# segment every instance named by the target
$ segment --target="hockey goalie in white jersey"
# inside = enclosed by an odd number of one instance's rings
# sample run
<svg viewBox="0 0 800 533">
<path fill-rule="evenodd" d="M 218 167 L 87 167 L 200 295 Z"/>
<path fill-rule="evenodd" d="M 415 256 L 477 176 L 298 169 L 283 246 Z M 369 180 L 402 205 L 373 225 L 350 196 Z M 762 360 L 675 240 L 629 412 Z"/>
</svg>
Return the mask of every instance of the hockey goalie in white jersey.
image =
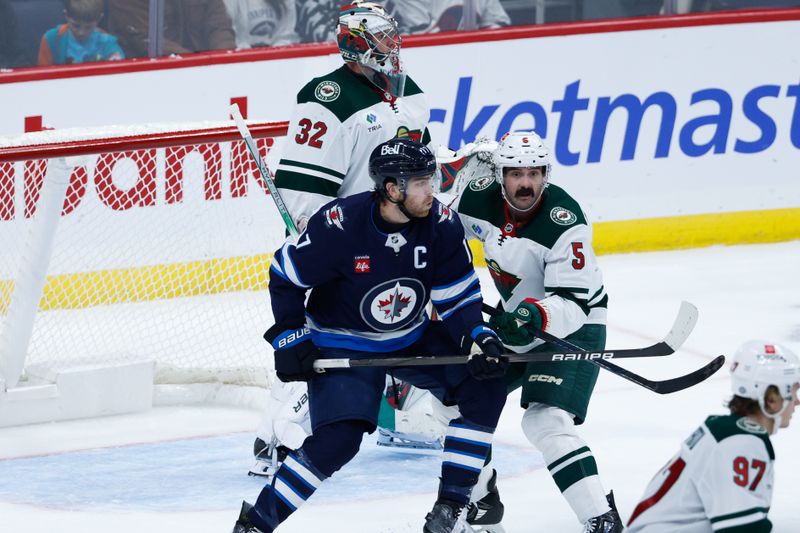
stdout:
<svg viewBox="0 0 800 533">
<path fill-rule="evenodd" d="M 276 184 L 296 225 L 302 230 L 308 218 L 322 205 L 337 197 L 341 198 L 371 189 L 373 185 L 366 168 L 370 152 L 379 144 L 394 137 L 407 137 L 427 144 L 430 139 L 426 126 L 430 112 L 423 92 L 405 72 L 400 61 L 401 40 L 396 22 L 380 4 L 354 1 L 341 6 L 337 27 L 337 41 L 344 63 L 340 68 L 312 80 L 299 91 L 291 119 L 286 142 L 276 172 Z M 276 380 L 271 388 L 268 406 L 254 445 L 257 461 L 250 473 L 258 475 L 271 475 L 289 450 L 297 448 L 310 432 L 305 383 L 284 384 Z M 380 421 L 382 443 L 441 449 L 442 429 L 449 419 L 438 415 L 431 406 L 436 400 L 422 391 L 406 388 L 388 396 L 402 410 L 394 411 L 384 404 Z"/>
<path fill-rule="evenodd" d="M 775 454 L 770 439 L 779 429 L 788 427 L 798 401 L 797 392 L 800 385 L 800 359 L 785 347 L 762 341 L 749 341 L 741 346 L 734 357 L 731 368 L 731 382 L 733 397 L 728 404 L 731 415 L 711 416 L 682 443 L 680 451 L 650 482 L 641 501 L 634 510 L 628 524 L 630 533 L 766 533 L 773 529 L 767 515 L 772 499 Z"/>
</svg>

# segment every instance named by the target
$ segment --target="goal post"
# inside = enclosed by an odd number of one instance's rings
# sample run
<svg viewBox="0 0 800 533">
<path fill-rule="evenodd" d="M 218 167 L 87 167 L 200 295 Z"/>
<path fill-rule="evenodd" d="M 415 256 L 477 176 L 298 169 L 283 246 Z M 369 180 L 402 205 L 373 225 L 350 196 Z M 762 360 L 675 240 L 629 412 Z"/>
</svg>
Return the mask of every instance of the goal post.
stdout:
<svg viewBox="0 0 800 533">
<path fill-rule="evenodd" d="M 0 138 L 0 426 L 20 422 L 20 404 L 10 405 L 14 398 L 37 399 L 41 419 L 94 416 L 55 405 L 64 399 L 58 383 L 84 372 L 87 383 L 108 388 L 105 396 L 127 396 L 129 380 L 152 385 L 223 384 L 265 388 L 271 365 L 268 347 L 261 337 L 271 318 L 267 289 L 269 257 L 285 237 L 283 222 L 235 125 L 219 123 L 54 130 Z M 268 159 L 270 146 L 286 134 L 286 123 L 249 123 L 261 156 Z"/>
</svg>

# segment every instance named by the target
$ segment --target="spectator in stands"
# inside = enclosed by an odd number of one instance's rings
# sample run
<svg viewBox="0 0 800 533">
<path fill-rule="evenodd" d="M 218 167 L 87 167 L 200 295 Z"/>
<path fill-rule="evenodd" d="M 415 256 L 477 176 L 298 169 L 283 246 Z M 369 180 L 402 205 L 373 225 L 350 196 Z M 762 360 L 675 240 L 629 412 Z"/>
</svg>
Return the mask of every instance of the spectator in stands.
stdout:
<svg viewBox="0 0 800 533">
<path fill-rule="evenodd" d="M 796 0 L 693 0 L 692 11 L 709 11 L 756 8 L 800 7 L 800 1 Z"/>
<path fill-rule="evenodd" d="M 401 8 L 397 10 L 398 22 L 402 21 L 406 27 L 411 28 L 413 33 L 426 33 L 469 29 L 473 28 L 486 29 L 497 28 L 510 25 L 511 20 L 499 0 L 473 0 L 475 14 L 464 13 L 464 0 L 414 0 L 413 3 L 422 4 L 427 7 L 424 19 L 414 20 L 406 14 L 407 10 Z"/>
<path fill-rule="evenodd" d="M 231 18 L 236 39 L 236 47 L 240 49 L 264 46 L 276 46 L 296 43 L 300 40 L 294 29 L 297 21 L 295 0 L 224 0 L 228 13 Z"/>
<path fill-rule="evenodd" d="M 68 64 L 123 59 L 124 54 L 115 37 L 98 28 L 98 24 L 103 15 L 103 8 L 104 0 L 66 0 L 64 12 L 67 24 L 62 24 L 48 30 L 42 37 L 39 50 L 38 65 Z"/>
<path fill-rule="evenodd" d="M 301 42 L 319 42 L 336 40 L 335 30 L 340 8 L 346 0 L 297 0 L 297 24 L 296 28 Z M 432 23 L 431 14 L 432 4 L 437 0 L 392 0 L 387 0 L 381 3 L 384 7 L 397 21 L 399 30 L 403 34 L 422 33 L 427 31 Z M 476 0 L 480 5 L 485 1 L 499 5 L 499 0 Z"/>
<path fill-rule="evenodd" d="M 691 12 L 711 11 L 754 8 L 773 8 L 800 7 L 800 0 L 664 0 L 663 14 L 676 14 Z"/>
<path fill-rule="evenodd" d="M 22 47 L 19 40 L 16 18 L 8 0 L 0 0 L 0 68 L 11 68 L 19 66 L 23 66 L 24 62 Z"/>
<path fill-rule="evenodd" d="M 165 2 L 164 9 L 163 39 L 162 54 L 180 54 L 210 50 L 235 49 L 235 37 L 230 17 L 222 0 L 171 0 Z M 149 29 L 149 0 L 108 0 L 109 7 L 108 20 L 109 30 L 119 38 L 122 47 L 128 57 L 139 57 L 148 55 Z"/>
</svg>

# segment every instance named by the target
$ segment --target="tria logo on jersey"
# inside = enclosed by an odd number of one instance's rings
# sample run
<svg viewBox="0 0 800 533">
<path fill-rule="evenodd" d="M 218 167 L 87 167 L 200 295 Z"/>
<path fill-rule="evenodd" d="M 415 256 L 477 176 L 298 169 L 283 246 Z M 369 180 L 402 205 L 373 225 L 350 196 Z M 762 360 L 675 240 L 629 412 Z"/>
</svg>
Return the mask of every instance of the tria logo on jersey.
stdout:
<svg viewBox="0 0 800 533">
<path fill-rule="evenodd" d="M 412 278 L 401 278 L 382 283 L 367 292 L 362 301 L 360 307 L 363 320 L 376 331 L 384 332 L 400 330 L 410 325 L 419 315 L 427 299 L 424 287 L 420 281 Z"/>
</svg>

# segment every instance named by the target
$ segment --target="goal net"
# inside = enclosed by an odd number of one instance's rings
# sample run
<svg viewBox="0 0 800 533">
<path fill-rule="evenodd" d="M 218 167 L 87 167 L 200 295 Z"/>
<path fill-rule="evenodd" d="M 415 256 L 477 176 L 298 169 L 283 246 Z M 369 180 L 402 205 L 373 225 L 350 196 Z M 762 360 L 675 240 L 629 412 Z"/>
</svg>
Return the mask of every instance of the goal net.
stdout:
<svg viewBox="0 0 800 533">
<path fill-rule="evenodd" d="M 42 370 L 130 361 L 155 361 L 155 383 L 214 382 L 266 386 L 271 357 L 262 335 L 272 319 L 266 286 L 270 256 L 284 238 L 284 226 L 251 157 L 233 125 L 226 123 L 178 126 L 114 127 L 99 129 L 53 130 L 0 139 L 0 374 L 7 388 L 40 379 Z M 286 124 L 250 124 L 262 157 L 267 158 L 268 147 L 286 131 Z"/>
</svg>

